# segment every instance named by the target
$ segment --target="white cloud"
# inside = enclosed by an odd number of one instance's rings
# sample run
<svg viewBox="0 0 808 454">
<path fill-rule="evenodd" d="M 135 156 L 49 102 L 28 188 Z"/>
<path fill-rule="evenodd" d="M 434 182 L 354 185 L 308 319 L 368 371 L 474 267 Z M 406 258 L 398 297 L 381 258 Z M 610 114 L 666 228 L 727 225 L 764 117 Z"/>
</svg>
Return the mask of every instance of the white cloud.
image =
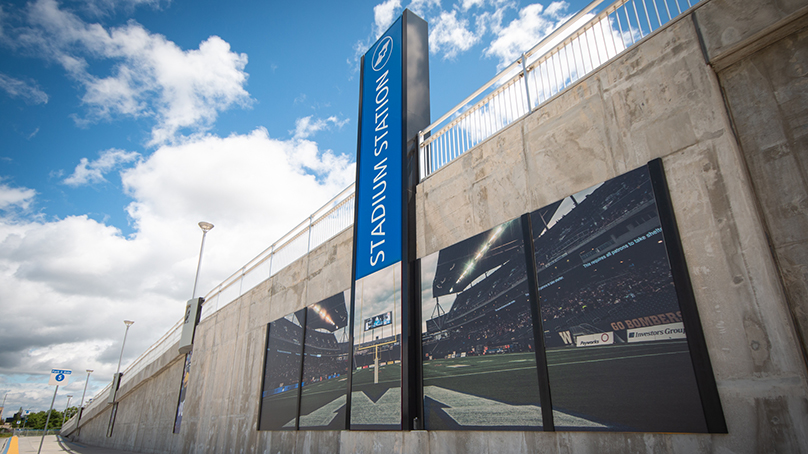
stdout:
<svg viewBox="0 0 808 454">
<path fill-rule="evenodd" d="M 81 158 L 80 162 L 70 176 L 63 180 L 64 184 L 75 187 L 83 185 L 105 182 L 104 174 L 113 170 L 123 164 L 135 161 L 141 156 L 136 152 L 129 152 L 117 149 L 110 149 L 100 153 L 100 157 L 96 160 L 90 161 L 86 158 Z"/>
<path fill-rule="evenodd" d="M 117 229 L 81 215 L 49 221 L 38 219 L 24 221 L 0 213 L 0 300 L 4 311 L 0 321 L 0 378 L 47 371 L 56 366 L 81 371 L 95 368 L 98 390 L 115 370 L 124 329 L 122 320 L 130 318 L 136 321 L 129 333 L 123 364 L 124 368 L 181 317 L 184 300 L 190 297 L 201 235 L 196 223 L 203 219 L 217 226 L 207 236 L 199 287 L 204 294 L 354 181 L 355 166 L 347 156 L 321 150 L 315 142 L 297 138 L 282 140 L 270 138 L 266 130 L 258 128 L 251 133 L 226 137 L 200 136 L 172 145 L 164 145 L 122 173 L 123 187 L 133 200 L 127 207 L 135 232 L 127 238 Z M 29 189 L 0 185 L 0 203 L 27 206 L 35 201 L 35 193 Z M 87 162 L 86 169 L 114 167 L 127 158 L 127 153 L 111 149 L 95 161 Z M 32 385 L 14 388 L 16 392 L 38 398 L 34 404 L 47 407 L 47 397 Z M 327 125 L 336 126 L 336 120 L 326 119 Z"/>
<path fill-rule="evenodd" d="M 469 49 L 480 41 L 480 36 L 469 30 L 469 22 L 465 19 L 457 19 L 458 11 L 454 10 L 450 12 L 443 11 L 434 22 L 429 37 L 430 51 L 437 53 L 443 50 L 443 59 L 449 59 L 454 58 L 457 54 L 465 51 Z"/>
<path fill-rule="evenodd" d="M 252 100 L 244 88 L 248 75 L 244 70 L 248 56 L 231 51 L 229 44 L 217 36 L 211 36 L 200 44 L 198 49 L 184 50 L 161 35 L 151 33 L 132 20 L 124 26 L 107 29 L 100 25 L 87 23 L 71 12 L 61 9 L 55 0 L 39 0 L 28 7 L 27 24 L 14 30 L 13 45 L 57 62 L 86 89 L 82 101 L 89 111 L 78 122 L 91 122 L 110 119 L 117 115 L 153 118 L 156 123 L 152 131 L 151 145 L 170 143 L 186 130 L 193 133 L 207 130 L 220 112 L 234 106 L 248 106 Z M 94 74 L 91 63 L 96 61 L 112 64 L 111 74 Z"/>
<path fill-rule="evenodd" d="M 552 2 L 545 11 L 544 5 L 537 3 L 526 6 L 519 11 L 518 17 L 497 32 L 497 36 L 485 51 L 485 55 L 500 59 L 499 67 L 504 67 L 515 61 L 521 54 L 534 46 L 564 22 L 567 19 L 559 15 L 568 5 L 564 2 Z"/>
<path fill-rule="evenodd" d="M 387 0 L 382 3 L 374 6 L 374 30 L 375 38 L 377 39 L 391 26 L 401 10 L 401 0 Z"/>
<path fill-rule="evenodd" d="M 3 89 L 7 94 L 13 98 L 19 98 L 29 104 L 46 104 L 48 101 L 48 95 L 36 86 L 11 77 L 0 72 L 0 89 Z"/>
<path fill-rule="evenodd" d="M 305 139 L 322 130 L 327 129 L 332 125 L 341 128 L 349 122 L 349 119 L 339 120 L 336 116 L 332 116 L 325 119 L 316 119 L 312 116 L 307 116 L 296 120 L 296 127 L 293 133 L 294 138 L 299 139 Z"/>
<path fill-rule="evenodd" d="M 25 188 L 14 188 L 2 182 L 2 178 L 0 178 L 0 210 L 7 210 L 13 208 L 19 208 L 26 210 L 29 208 L 36 194 L 36 190 Z"/>
</svg>

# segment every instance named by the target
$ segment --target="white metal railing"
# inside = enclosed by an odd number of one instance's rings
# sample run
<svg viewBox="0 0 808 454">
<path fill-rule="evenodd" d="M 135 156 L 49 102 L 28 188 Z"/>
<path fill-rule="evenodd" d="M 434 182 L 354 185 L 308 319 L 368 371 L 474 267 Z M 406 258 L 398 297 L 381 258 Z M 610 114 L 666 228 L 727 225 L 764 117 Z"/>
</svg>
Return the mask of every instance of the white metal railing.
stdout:
<svg viewBox="0 0 808 454">
<path fill-rule="evenodd" d="M 604 0 L 595 0 L 463 101 L 419 133 L 421 180 L 513 122 L 536 109 L 554 96 L 670 21 L 701 0 L 619 0 L 597 11 Z"/>
<path fill-rule="evenodd" d="M 202 311 L 202 319 L 206 318 L 310 251 L 332 238 L 353 224 L 354 210 L 355 185 L 352 184 L 296 227 L 208 293 Z M 137 358 L 124 370 L 120 385 L 124 385 L 171 348 L 180 338 L 183 319 L 181 317 L 167 332 L 146 351 Z M 85 407 L 84 416 L 96 408 L 106 406 L 111 385 L 107 384 Z"/>
<path fill-rule="evenodd" d="M 355 184 L 351 185 L 281 238 L 208 293 L 205 297 L 201 318 L 204 319 L 236 299 L 307 253 L 352 225 L 354 218 L 354 210 Z"/>
</svg>

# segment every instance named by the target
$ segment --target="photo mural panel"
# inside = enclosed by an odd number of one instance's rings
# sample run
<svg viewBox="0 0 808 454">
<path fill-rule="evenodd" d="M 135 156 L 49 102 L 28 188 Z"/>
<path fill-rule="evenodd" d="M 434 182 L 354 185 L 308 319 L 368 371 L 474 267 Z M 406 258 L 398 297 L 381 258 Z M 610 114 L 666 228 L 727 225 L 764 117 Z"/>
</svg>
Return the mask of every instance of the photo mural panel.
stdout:
<svg viewBox="0 0 808 454">
<path fill-rule="evenodd" d="M 350 289 L 307 307 L 307 311 L 300 407 L 299 428 L 303 430 L 341 430 L 345 428 L 346 414 L 347 379 L 349 370 L 350 344 L 349 340 L 350 304 Z"/>
<path fill-rule="evenodd" d="M 522 226 L 518 218 L 421 259 L 421 281 L 424 415 L 426 430 L 541 430 L 543 425 L 536 365 L 535 343 L 526 267 L 526 256 Z"/>
<path fill-rule="evenodd" d="M 356 281 L 355 286 L 354 325 L 353 330 L 353 359 L 350 428 L 354 430 L 400 430 L 401 423 L 401 261 Z"/>
<path fill-rule="evenodd" d="M 706 424 L 697 386 L 652 186 L 647 167 L 643 167 L 590 188 L 531 213 L 534 252 L 555 426 L 557 430 L 588 430 L 678 432 L 707 432 Z"/>
<path fill-rule="evenodd" d="M 296 426 L 298 410 L 298 397 L 302 360 L 303 338 L 303 329 L 305 321 L 306 308 L 269 323 L 265 362 L 265 370 L 259 424 L 259 430 L 295 430 Z"/>
<path fill-rule="evenodd" d="M 174 434 L 178 434 L 180 431 L 182 419 L 184 411 L 184 406 L 190 374 L 191 359 L 193 351 L 189 351 L 186 355 L 181 383 L 181 387 L 179 395 L 178 402 L 173 431 Z"/>
</svg>

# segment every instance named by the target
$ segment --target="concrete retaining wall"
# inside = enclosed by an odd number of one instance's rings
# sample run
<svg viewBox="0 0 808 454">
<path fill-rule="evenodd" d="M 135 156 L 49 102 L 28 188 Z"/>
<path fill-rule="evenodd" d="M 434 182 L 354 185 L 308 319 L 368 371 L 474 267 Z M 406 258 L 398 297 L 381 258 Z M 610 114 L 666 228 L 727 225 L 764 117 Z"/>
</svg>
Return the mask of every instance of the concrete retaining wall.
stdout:
<svg viewBox="0 0 808 454">
<path fill-rule="evenodd" d="M 560 432 L 372 432 L 344 431 L 258 432 L 257 426 L 266 326 L 269 322 L 350 287 L 351 232 L 347 230 L 202 322 L 198 330 L 181 434 L 171 434 L 182 372 L 182 358 L 170 352 L 123 389 L 114 436 L 105 438 L 110 408 L 84 417 L 77 439 L 84 443 L 147 452 L 207 452 L 528 453 L 676 452 L 681 453 L 808 452 L 808 377 L 800 331 L 807 333 L 806 298 L 808 167 L 806 76 L 808 52 L 804 1 L 709 0 L 697 10 L 656 33 L 537 110 L 426 179 L 417 191 L 417 254 L 422 257 L 592 185 L 632 170 L 659 156 L 663 161 L 729 433 L 710 435 Z"/>
</svg>

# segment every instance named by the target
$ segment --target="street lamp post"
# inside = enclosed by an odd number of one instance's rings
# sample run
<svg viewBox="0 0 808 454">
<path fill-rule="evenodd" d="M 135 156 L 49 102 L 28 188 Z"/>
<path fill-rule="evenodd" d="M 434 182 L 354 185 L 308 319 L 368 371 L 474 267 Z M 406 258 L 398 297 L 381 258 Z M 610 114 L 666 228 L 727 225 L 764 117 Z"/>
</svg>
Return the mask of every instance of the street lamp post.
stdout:
<svg viewBox="0 0 808 454">
<path fill-rule="evenodd" d="M 67 410 L 69 407 L 70 399 L 74 396 L 70 395 L 67 395 L 67 401 L 64 413 L 63 414 L 63 421 L 62 426 L 63 426 L 66 420 L 66 414 Z"/>
<path fill-rule="evenodd" d="M 4 396 L 3 403 L 1 407 L 0 405 L 0 423 L 2 423 L 2 416 L 4 412 L 4 409 L 7 396 L 10 391 L 7 391 Z"/>
<path fill-rule="evenodd" d="M 198 261 L 198 264 L 194 284 L 192 295 L 192 299 L 196 297 L 196 292 L 197 286 L 200 270 L 205 241 L 206 233 L 211 230 L 214 226 L 213 224 L 203 221 L 198 223 L 199 227 L 202 229 L 203 233 Z"/>
<path fill-rule="evenodd" d="M 94 371 L 88 369 L 87 371 L 86 369 L 87 375 L 84 390 L 82 395 L 81 402 L 79 408 L 79 413 L 78 420 L 80 423 L 80 419 L 83 412 L 83 406 L 90 374 Z"/>
<path fill-rule="evenodd" d="M 117 391 L 120 385 L 120 369 L 124 350 L 129 328 L 135 322 L 130 320 L 124 320 L 125 326 L 126 324 L 126 329 L 119 358 L 119 360 L 116 372 L 113 378 L 112 387 L 111 385 L 109 403 L 115 403 L 117 396 Z"/>
<path fill-rule="evenodd" d="M 116 375 L 120 373 L 120 369 L 122 358 L 123 353 L 127 336 L 129 327 L 134 323 L 134 321 L 128 320 L 124 320 L 126 327 L 125 335 L 123 340 L 121 352 L 119 357 L 119 361 L 116 372 Z"/>
</svg>

